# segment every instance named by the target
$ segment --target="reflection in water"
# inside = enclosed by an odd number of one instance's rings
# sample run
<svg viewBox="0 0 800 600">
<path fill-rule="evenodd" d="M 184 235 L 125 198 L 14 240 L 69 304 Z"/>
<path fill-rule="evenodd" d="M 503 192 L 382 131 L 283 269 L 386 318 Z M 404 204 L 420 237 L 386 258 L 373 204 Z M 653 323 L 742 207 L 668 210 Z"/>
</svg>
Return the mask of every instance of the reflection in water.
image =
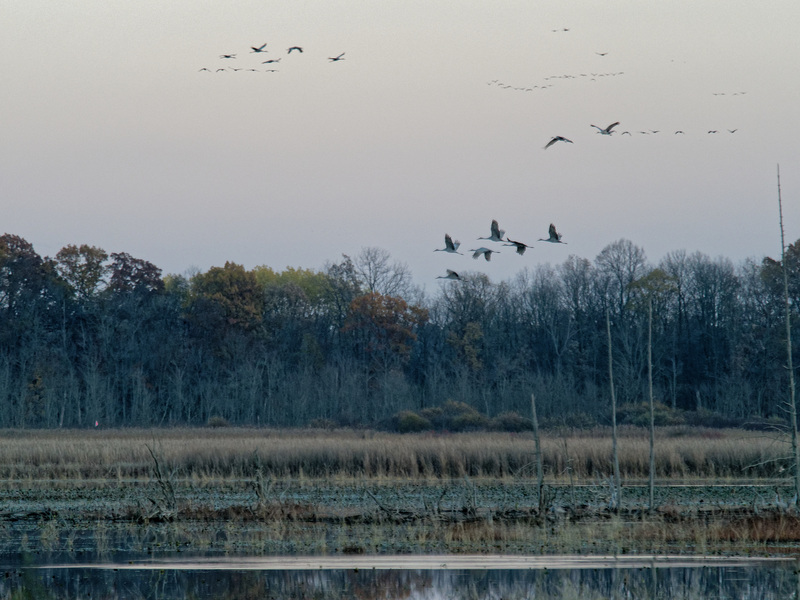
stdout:
<svg viewBox="0 0 800 600">
<path fill-rule="evenodd" d="M 174 599 L 180 598 L 245 600 L 259 598 L 303 599 L 354 598 L 365 600 L 394 598 L 443 600 L 468 599 L 579 598 L 583 600 L 625 598 L 703 599 L 722 598 L 776 600 L 794 597 L 798 583 L 793 563 L 775 565 L 643 568 L 628 568 L 504 570 L 386 570 L 359 569 L 317 570 L 237 570 L 233 564 L 229 570 L 148 569 L 18 568 L 0 574 L 0 598 L 105 598 L 118 600 L 147 598 Z"/>
</svg>

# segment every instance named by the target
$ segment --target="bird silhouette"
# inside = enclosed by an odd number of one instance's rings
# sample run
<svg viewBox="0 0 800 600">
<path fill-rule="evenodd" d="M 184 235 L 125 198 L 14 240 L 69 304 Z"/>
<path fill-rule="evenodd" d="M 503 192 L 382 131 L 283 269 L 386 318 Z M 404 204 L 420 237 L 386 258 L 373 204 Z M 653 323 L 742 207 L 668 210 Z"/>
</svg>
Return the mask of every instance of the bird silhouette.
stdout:
<svg viewBox="0 0 800 600">
<path fill-rule="evenodd" d="M 476 239 L 483 239 L 498 242 L 504 241 L 502 237 L 506 234 L 504 230 L 500 230 L 497 220 L 492 220 L 491 227 L 491 235 L 488 237 L 480 237 Z"/>
<path fill-rule="evenodd" d="M 341 54 L 335 57 L 328 57 L 328 60 L 332 62 L 340 61 L 345 59 L 343 58 L 345 53 L 341 53 Z"/>
<path fill-rule="evenodd" d="M 684 134 L 684 131 L 680 130 L 678 130 L 673 133 L 675 134 Z"/>
<path fill-rule="evenodd" d="M 527 248 L 531 248 L 533 247 L 521 242 L 515 241 L 509 238 L 506 238 L 507 243 L 503 246 L 512 246 L 516 247 L 516 252 L 520 255 L 524 254 Z"/>
<path fill-rule="evenodd" d="M 612 134 L 612 130 L 615 126 L 619 125 L 619 121 L 611 124 L 604 129 L 598 126 L 592 124 L 591 126 L 597 129 L 598 129 L 598 133 L 605 135 L 610 135 Z"/>
<path fill-rule="evenodd" d="M 491 260 L 491 255 L 496 252 L 499 253 L 499 251 L 495 251 L 484 247 L 481 247 L 477 249 L 472 249 L 469 251 L 473 252 L 473 259 L 478 259 L 482 254 L 487 262 Z"/>
<path fill-rule="evenodd" d="M 562 234 L 558 233 L 554 224 L 551 223 L 549 227 L 549 238 L 545 239 L 541 238 L 537 241 L 542 241 L 554 243 L 559 243 L 566 244 L 566 242 L 561 241 Z"/>
<path fill-rule="evenodd" d="M 251 53 L 258 53 L 267 52 L 265 49 L 267 43 L 265 43 L 259 47 L 252 46 L 251 49 Z"/>
<path fill-rule="evenodd" d="M 445 248 L 441 249 L 436 249 L 433 251 L 445 251 L 443 252 L 463 254 L 457 251 L 457 250 L 461 243 L 457 240 L 454 242 L 449 234 L 445 234 Z"/>
<path fill-rule="evenodd" d="M 739 130 L 737 129 L 730 130 L 729 128 L 728 132 L 732 134 L 736 132 L 737 131 Z"/>
<path fill-rule="evenodd" d="M 234 59 L 236 58 L 236 54 L 223 54 L 219 56 L 219 58 L 224 59 Z"/>
<path fill-rule="evenodd" d="M 288 47 L 287 54 L 291 54 L 292 51 L 300 51 L 298 52 L 303 53 L 303 48 L 298 46 L 293 46 L 289 48 Z"/>
<path fill-rule="evenodd" d="M 209 69 L 204 67 L 204 68 L 199 69 L 199 73 L 200 72 L 204 71 L 211 72 Z"/>
<path fill-rule="evenodd" d="M 459 279 L 461 279 L 458 273 L 449 269 L 446 269 L 447 275 L 445 276 L 438 276 L 435 278 L 439 279 L 461 280 Z"/>
<path fill-rule="evenodd" d="M 549 148 L 551 146 L 557 142 L 561 141 L 569 143 L 573 143 L 572 141 L 562 136 L 555 136 L 548 142 L 544 148 L 545 149 Z"/>
<path fill-rule="evenodd" d="M 262 62 L 262 64 L 268 64 L 280 62 L 281 59 L 279 58 L 277 59 L 270 59 Z"/>
</svg>

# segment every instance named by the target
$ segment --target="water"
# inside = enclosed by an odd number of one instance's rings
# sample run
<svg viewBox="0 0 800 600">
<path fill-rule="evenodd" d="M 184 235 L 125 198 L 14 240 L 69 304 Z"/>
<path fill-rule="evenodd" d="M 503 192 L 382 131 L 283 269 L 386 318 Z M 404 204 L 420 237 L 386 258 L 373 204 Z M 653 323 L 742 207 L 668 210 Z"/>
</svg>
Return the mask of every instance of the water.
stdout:
<svg viewBox="0 0 800 600">
<path fill-rule="evenodd" d="M 0 599 L 22 598 L 181 599 L 322 599 L 357 598 L 363 600 L 401 598 L 411 600 L 489 599 L 496 600 L 574 598 L 583 600 L 618 599 L 694 599 L 783 600 L 797 596 L 798 585 L 797 563 L 791 559 L 672 557 L 470 556 L 464 555 L 400 556 L 245 557 L 170 559 L 144 561 L 102 562 L 16 566 L 0 571 Z"/>
</svg>

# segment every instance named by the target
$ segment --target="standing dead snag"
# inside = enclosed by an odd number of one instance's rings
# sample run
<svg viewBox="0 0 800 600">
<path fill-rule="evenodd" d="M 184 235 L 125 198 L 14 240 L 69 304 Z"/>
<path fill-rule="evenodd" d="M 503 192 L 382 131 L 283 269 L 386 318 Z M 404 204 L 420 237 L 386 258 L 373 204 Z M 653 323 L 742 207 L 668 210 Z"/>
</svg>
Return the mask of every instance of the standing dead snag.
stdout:
<svg viewBox="0 0 800 600">
<path fill-rule="evenodd" d="M 614 488 L 611 506 L 617 512 L 620 510 L 622 501 L 622 491 L 618 456 L 617 435 L 616 404 L 616 399 L 613 372 L 613 357 L 609 310 L 606 308 L 606 322 L 608 349 L 608 363 L 611 404 L 612 436 L 612 450 L 614 481 Z"/>
<path fill-rule="evenodd" d="M 789 394 L 790 416 L 792 432 L 792 454 L 794 462 L 794 477 L 795 489 L 794 503 L 796 507 L 800 499 L 800 449 L 798 445 L 798 431 L 796 397 L 793 363 L 791 328 L 790 305 L 788 285 L 788 272 L 786 261 L 784 230 L 782 211 L 782 204 L 780 180 L 780 169 L 778 164 L 777 173 L 777 178 L 779 213 L 779 219 L 781 242 L 781 263 L 783 276 L 787 356 L 787 365 L 789 380 Z"/>
<path fill-rule="evenodd" d="M 654 422 L 655 424 L 654 411 L 653 376 L 652 361 L 652 297 L 648 297 L 648 341 L 647 345 L 648 379 L 649 411 L 649 512 L 655 509 L 654 491 L 655 469 L 654 436 Z"/>
<path fill-rule="evenodd" d="M 175 515 L 177 511 L 177 502 L 171 474 L 164 473 L 156 453 L 151 446 L 145 444 L 153 460 L 153 472 L 160 494 L 155 498 L 148 498 L 154 507 L 155 511 L 147 517 L 149 521 L 155 519 L 164 520 L 171 520 Z"/>
<path fill-rule="evenodd" d="M 532 420 L 536 458 L 537 480 L 538 499 L 539 509 L 539 516 L 543 515 L 546 508 L 545 503 L 545 499 L 543 479 L 543 471 L 542 456 L 535 400 L 535 395 L 531 392 Z"/>
</svg>

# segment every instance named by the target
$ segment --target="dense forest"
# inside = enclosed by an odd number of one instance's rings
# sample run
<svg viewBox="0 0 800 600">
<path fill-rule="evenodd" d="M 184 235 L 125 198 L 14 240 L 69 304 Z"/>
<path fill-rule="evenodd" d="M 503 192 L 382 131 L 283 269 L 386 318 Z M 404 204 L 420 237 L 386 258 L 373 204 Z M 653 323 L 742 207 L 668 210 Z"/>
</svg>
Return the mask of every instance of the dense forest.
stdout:
<svg viewBox="0 0 800 600">
<path fill-rule="evenodd" d="M 545 423 L 588 424 L 609 422 L 606 311 L 610 313 L 617 402 L 633 406 L 646 400 L 648 304 L 652 303 L 655 399 L 677 414 L 712 414 L 726 419 L 785 418 L 788 398 L 782 264 L 770 258 L 740 263 L 674 250 L 655 265 L 648 262 L 644 250 L 625 239 L 608 244 L 593 261 L 570 255 L 561 265 L 541 265 L 521 271 L 514 279 L 495 283 L 482 273 L 462 273 L 462 280 L 443 283 L 431 297 L 415 288 L 409 269 L 380 248 L 365 248 L 354 259 L 346 256 L 318 271 L 291 267 L 279 272 L 264 266 L 250 270 L 233 263 L 188 275 L 163 275 L 158 266 L 125 253 L 107 253 L 98 247 L 70 245 L 43 259 L 25 239 L 5 233 L 0 242 L 0 428 L 111 426 L 202 425 L 212 420 L 261 426 L 303 426 L 311 424 L 382 425 L 400 413 L 458 403 L 489 419 L 508 413 L 529 414 L 531 391 L 536 393 L 539 416 Z M 800 308 L 800 240 L 786 250 L 793 314 Z"/>
</svg>

